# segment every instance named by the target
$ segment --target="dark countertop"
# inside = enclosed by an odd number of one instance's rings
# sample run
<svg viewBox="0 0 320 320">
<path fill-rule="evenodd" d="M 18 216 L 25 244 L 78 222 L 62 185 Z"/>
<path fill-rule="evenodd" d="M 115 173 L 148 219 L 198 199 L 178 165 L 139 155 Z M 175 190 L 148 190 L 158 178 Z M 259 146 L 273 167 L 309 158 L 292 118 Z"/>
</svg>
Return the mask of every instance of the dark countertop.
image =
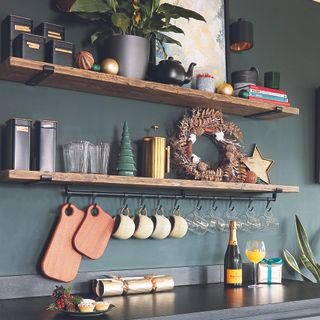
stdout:
<svg viewBox="0 0 320 320">
<path fill-rule="evenodd" d="M 316 284 L 296 281 L 287 281 L 281 285 L 264 286 L 258 289 L 241 288 L 237 289 L 227 289 L 221 284 L 186 286 L 176 287 L 173 291 L 153 294 L 135 295 L 124 297 L 114 297 L 105 299 L 118 307 L 107 314 L 96 318 L 103 320 L 153 319 L 162 320 L 173 319 L 177 320 L 182 319 L 254 319 L 273 319 L 286 319 L 320 315 L 320 286 Z M 0 320 L 47 320 L 72 319 L 68 316 L 45 310 L 48 305 L 52 302 L 50 297 L 4 300 L 0 300 Z M 91 317 L 81 317 L 81 319 L 94 319 Z"/>
</svg>

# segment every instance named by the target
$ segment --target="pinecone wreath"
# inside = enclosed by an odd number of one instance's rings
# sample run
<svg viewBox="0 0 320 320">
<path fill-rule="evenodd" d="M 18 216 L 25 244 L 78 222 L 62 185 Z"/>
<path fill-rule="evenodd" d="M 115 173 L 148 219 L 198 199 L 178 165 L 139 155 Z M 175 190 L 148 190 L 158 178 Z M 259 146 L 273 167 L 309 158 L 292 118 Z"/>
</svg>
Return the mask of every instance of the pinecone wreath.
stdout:
<svg viewBox="0 0 320 320">
<path fill-rule="evenodd" d="M 178 126 L 179 130 L 177 136 L 171 139 L 173 151 L 173 158 L 177 168 L 183 173 L 198 180 L 206 180 L 220 182 L 220 181 L 231 182 L 243 182 L 246 177 L 242 177 L 241 161 L 244 156 L 242 152 L 242 148 L 240 142 L 243 138 L 242 132 L 234 123 L 225 121 L 222 113 L 211 108 L 200 107 L 192 110 L 191 116 L 184 116 Z M 212 167 L 191 151 L 192 150 L 198 136 L 206 136 L 217 146 L 218 150 L 222 157 L 222 160 L 216 169 Z"/>
</svg>

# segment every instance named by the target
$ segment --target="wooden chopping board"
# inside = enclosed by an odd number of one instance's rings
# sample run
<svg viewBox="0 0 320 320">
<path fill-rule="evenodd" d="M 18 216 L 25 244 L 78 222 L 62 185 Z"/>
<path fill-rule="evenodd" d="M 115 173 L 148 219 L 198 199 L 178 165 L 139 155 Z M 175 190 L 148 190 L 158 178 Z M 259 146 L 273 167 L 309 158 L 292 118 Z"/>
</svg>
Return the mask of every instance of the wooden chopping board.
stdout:
<svg viewBox="0 0 320 320">
<path fill-rule="evenodd" d="M 97 204 L 93 204 L 88 207 L 85 218 L 81 224 L 73 239 L 73 244 L 75 249 L 80 253 L 92 259 L 96 259 L 100 258 L 103 254 L 111 236 L 114 226 L 114 222 L 111 216 L 106 212 Z"/>
<path fill-rule="evenodd" d="M 73 248 L 72 241 L 74 234 L 79 227 L 85 216 L 85 212 L 70 204 L 66 204 L 61 208 L 60 217 L 42 261 L 41 266 L 43 273 L 48 277 L 59 281 L 68 282 L 74 280 L 78 272 L 81 263 L 82 255 Z"/>
</svg>

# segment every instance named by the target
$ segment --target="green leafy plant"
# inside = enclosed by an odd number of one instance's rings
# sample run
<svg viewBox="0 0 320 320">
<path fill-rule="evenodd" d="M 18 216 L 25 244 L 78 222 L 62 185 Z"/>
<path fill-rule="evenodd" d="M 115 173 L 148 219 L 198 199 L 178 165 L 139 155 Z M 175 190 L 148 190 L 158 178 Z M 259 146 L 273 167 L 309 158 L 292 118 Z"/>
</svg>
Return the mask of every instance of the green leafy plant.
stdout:
<svg viewBox="0 0 320 320">
<path fill-rule="evenodd" d="M 196 12 L 185 8 L 167 3 L 160 3 L 160 0 L 63 0 L 56 0 L 57 7 L 62 11 L 76 14 L 83 18 L 91 21 L 97 24 L 97 29 L 91 37 L 92 44 L 99 39 L 108 37 L 112 35 L 137 35 L 148 39 L 153 35 L 161 43 L 172 43 L 181 46 L 180 42 L 174 39 L 167 34 L 169 32 L 184 34 L 183 30 L 175 25 L 173 21 L 181 18 L 186 19 L 193 19 L 206 22 L 204 17 Z"/>
<path fill-rule="evenodd" d="M 308 237 L 304 228 L 302 224 L 297 216 L 295 216 L 295 220 L 296 232 L 299 246 L 300 250 L 299 258 L 303 266 L 310 271 L 318 284 L 320 281 L 320 265 L 315 260 L 315 258 L 309 243 Z M 302 272 L 296 260 L 292 254 L 286 249 L 284 249 L 283 252 L 284 257 L 289 266 L 295 271 L 300 274 L 305 281 L 313 281 Z"/>
</svg>

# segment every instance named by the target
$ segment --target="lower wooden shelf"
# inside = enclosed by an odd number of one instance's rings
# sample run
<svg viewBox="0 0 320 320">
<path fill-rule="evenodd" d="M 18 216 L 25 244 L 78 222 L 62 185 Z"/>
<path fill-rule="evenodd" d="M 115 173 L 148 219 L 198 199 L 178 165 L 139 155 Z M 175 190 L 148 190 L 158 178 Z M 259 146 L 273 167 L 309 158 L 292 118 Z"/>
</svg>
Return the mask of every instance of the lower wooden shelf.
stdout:
<svg viewBox="0 0 320 320">
<path fill-rule="evenodd" d="M 134 187 L 160 189 L 198 190 L 224 192 L 242 192 L 265 193 L 274 192 L 295 193 L 299 192 L 299 186 L 274 185 L 252 184 L 203 181 L 176 179 L 157 179 L 141 177 L 136 177 L 116 176 L 96 174 L 67 173 L 57 172 L 53 173 L 34 171 L 10 170 L 6 170 L 1 172 L 0 173 L 0 180 L 10 182 L 35 182 L 46 181 L 58 184 L 69 184 L 102 185 L 109 186 Z"/>
</svg>

